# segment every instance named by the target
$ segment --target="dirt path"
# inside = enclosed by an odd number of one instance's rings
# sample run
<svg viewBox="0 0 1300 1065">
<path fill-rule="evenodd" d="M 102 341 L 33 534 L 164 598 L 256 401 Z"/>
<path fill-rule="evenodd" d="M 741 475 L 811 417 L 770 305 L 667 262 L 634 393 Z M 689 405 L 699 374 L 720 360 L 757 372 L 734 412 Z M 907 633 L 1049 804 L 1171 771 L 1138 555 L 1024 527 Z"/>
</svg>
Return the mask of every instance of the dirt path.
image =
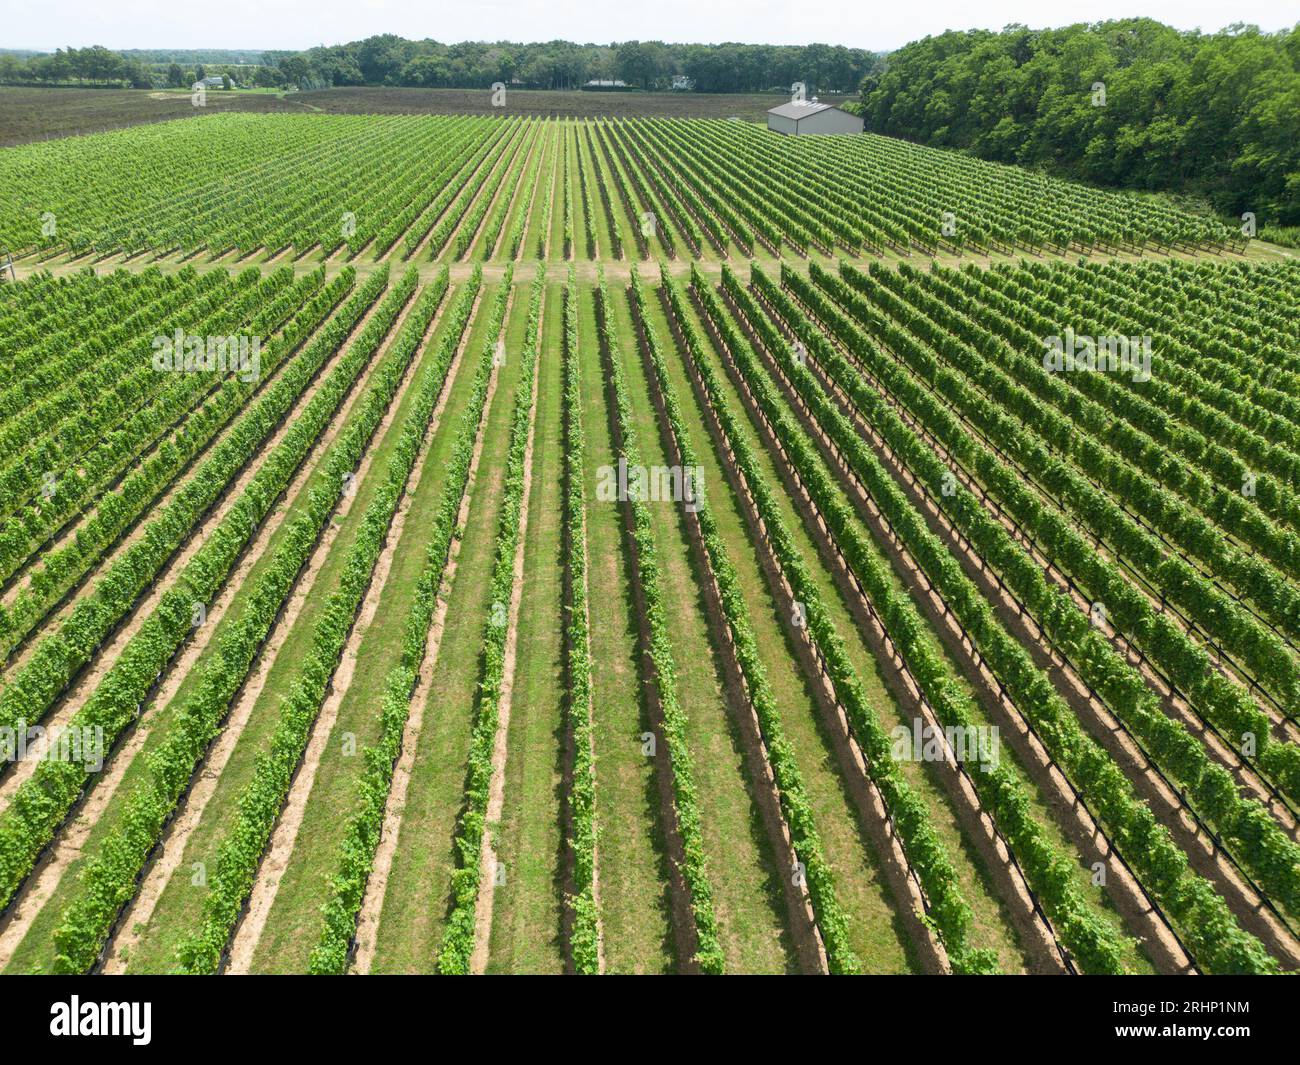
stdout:
<svg viewBox="0 0 1300 1065">
<path fill-rule="evenodd" d="M 295 415 L 309 404 L 356 337 L 360 335 L 382 300 L 381 294 L 332 357 L 325 364 L 269 439 L 259 447 L 233 482 L 226 487 L 208 514 L 192 529 L 176 554 L 162 567 L 145 596 L 94 653 L 44 720 L 45 726 L 64 725 L 83 707 L 122 652 L 195 556 L 245 492 L 294 423 Z M 315 465 L 324 439 L 332 440 L 365 384 L 378 359 L 374 358 L 362 371 L 328 429 L 303 462 L 281 499 L 292 499 Z M 8 805 L 20 785 L 34 773 L 38 762 L 35 758 L 17 763 L 0 781 L 0 804 Z M 260 533 L 273 529 L 283 520 L 283 513 L 273 508 L 266 516 Z M 213 615 L 209 608 L 207 623 L 199 629 L 194 641 L 206 641 Z M 24 666 L 38 645 L 30 643 L 14 668 Z M 238 587 L 238 575 L 227 579 L 226 588 Z M 393 334 L 378 350 L 385 352 Z"/>
<path fill-rule="evenodd" d="M 497 731 L 494 740 L 491 781 L 480 855 L 480 884 L 475 913 L 475 938 L 470 967 L 471 973 L 482 974 L 487 968 L 496 884 L 496 858 L 492 843 L 492 827 L 500 822 L 504 805 L 505 773 L 518 644 L 518 621 L 524 583 L 524 560 L 526 544 L 540 378 L 536 371 L 541 355 L 545 308 L 543 300 L 535 337 L 536 347 L 533 366 L 533 386 L 529 414 L 529 428 L 523 463 L 524 468 L 517 544 L 512 567 L 512 590 L 508 613 L 508 627 L 503 656 L 503 676 L 498 707 Z"/>
<path fill-rule="evenodd" d="M 329 687 L 329 693 L 312 727 L 310 739 L 257 875 L 246 906 L 245 914 L 235 929 L 225 974 L 248 974 L 277 895 L 279 885 L 292 856 L 320 764 L 330 740 L 340 708 L 352 682 L 361 645 L 376 616 L 404 530 L 413 495 L 425 473 L 425 461 L 457 377 L 470 330 L 465 329 L 422 440 L 420 452 L 407 480 L 401 505 L 394 516 L 383 549 L 372 574 L 367 593 Z M 366 467 L 375 451 L 372 447 L 363 463 Z M 386 423 L 376 440 L 382 439 L 389 427 Z M 436 323 L 431 323 L 426 339 L 433 334 Z M 358 482 L 365 477 L 365 469 L 358 471 Z"/>
<path fill-rule="evenodd" d="M 190 837 L 201 820 L 269 678 L 270 671 L 312 591 L 342 527 L 341 522 L 329 522 L 296 583 L 292 597 L 280 615 L 260 653 L 253 673 L 244 684 L 216 742 L 212 745 L 191 786 L 163 836 L 136 895 L 118 921 L 116 934 L 109 941 L 104 972 L 111 974 L 125 972 L 126 962 L 146 928 L 175 870 L 181 865 Z M 409 369 L 374 438 L 379 441 L 387 432 L 414 374 L 416 359 Z M 361 484 L 367 476 L 375 450 L 368 449 L 356 471 L 354 484 Z M 347 517 L 357 496 L 355 492 L 345 493 L 336 512 L 341 519 Z M 446 305 L 447 296 L 425 335 L 433 330 Z M 233 580 L 226 590 L 231 597 L 244 582 Z M 346 420 L 331 426 L 330 439 Z M 390 343 L 400 328 L 400 319 L 390 334 Z M 288 508 L 276 516 L 282 522 Z M 414 307 L 418 292 L 408 306 Z"/>
<path fill-rule="evenodd" d="M 377 933 L 389 876 L 402 828 L 402 819 L 417 747 L 433 684 L 438 655 L 445 629 L 450 598 L 449 591 L 454 582 L 462 541 L 458 535 L 453 540 L 448 561 L 441 584 L 435 614 L 427 637 L 425 654 L 402 739 L 401 753 L 396 764 L 385 810 L 381 836 L 358 917 L 355 958 L 350 972 L 367 974 L 373 963 L 377 945 Z M 480 417 L 465 490 L 457 517 L 457 528 L 464 529 L 468 520 L 478 470 L 486 439 L 485 428 L 499 380 L 498 368 L 493 366 Z"/>
<path fill-rule="evenodd" d="M 128 769 L 148 739 L 148 724 L 175 698 L 187 676 L 207 648 L 217 628 L 257 561 L 264 555 L 275 532 L 290 511 L 284 506 L 272 510 L 226 582 L 216 603 L 210 609 L 205 623 L 164 672 L 166 678 L 91 790 L 69 816 L 76 818 L 57 836 L 18 893 L 7 915 L 0 923 L 0 969 L 6 966 L 39 912 L 57 888 L 69 865 L 78 858 L 92 831 L 112 801 Z M 345 422 L 355 402 L 364 392 L 367 377 L 386 353 L 414 301 L 410 300 L 324 432 L 318 439 L 281 498 L 293 500 L 302 489 Z M 270 445 L 259 452 L 259 458 L 268 454 L 292 425 L 292 416 L 286 419 Z M 369 313 L 362 318 L 350 338 L 329 363 L 339 360 L 370 317 Z M 17 789 L 16 772 L 4 781 L 4 793 Z M 132 619 L 134 629 L 143 623 L 147 608 L 141 607 Z M 239 482 L 239 494 L 256 472 L 249 468 Z M 196 552 L 212 526 L 207 526 L 191 545 Z M 37 762 L 21 762 L 14 768 L 34 773 Z M 107 672 L 108 661 L 103 659 L 95 672 Z M 81 707 L 65 708 L 67 719 Z M 313 395 L 325 377 L 318 376 L 312 391 Z M 226 503 L 231 506 L 237 495 L 232 493 Z M 305 394 L 298 408 L 310 400 Z"/>
<path fill-rule="evenodd" d="M 153 265 L 167 273 L 175 273 L 187 265 L 178 255 L 172 254 L 155 262 L 145 262 L 140 256 L 124 261 L 117 257 L 90 263 L 60 255 L 40 264 L 29 259 L 14 262 L 19 282 L 41 271 L 64 277 L 91 264 L 98 273 L 120 268 L 139 271 Z M 988 256 L 919 255 L 903 256 L 892 253 L 884 256 L 842 257 L 843 261 L 864 269 L 874 263 L 897 267 L 901 264 L 922 265 L 934 262 L 950 267 L 1014 265 L 1026 257 L 1022 251 L 1012 255 L 999 253 Z M 1220 255 L 1148 252 L 1141 257 L 1129 253 L 1092 255 L 1091 262 L 1158 262 L 1167 260 L 1218 261 L 1226 263 L 1276 261 L 1282 250 L 1256 242 L 1246 256 L 1226 251 Z M 593 283 L 601 266 L 610 282 L 628 279 L 631 269 L 638 267 L 644 272 L 657 270 L 657 263 L 625 258 L 573 260 L 579 280 Z M 392 249 L 382 261 L 352 263 L 361 278 L 387 262 L 396 267 L 414 263 L 425 281 L 444 265 L 442 260 L 425 256 L 428 234 L 406 259 Z M 680 257 L 666 261 L 669 273 L 680 278 L 688 275 L 692 264 L 710 276 L 718 274 L 727 261 L 695 260 Z M 477 263 L 470 261 L 447 262 L 453 282 L 465 279 Z M 485 284 L 499 280 L 507 263 L 482 263 Z M 760 260 L 766 265 L 776 265 L 783 261 L 798 265 L 807 260 L 799 256 L 775 256 L 766 250 Z M 1075 261 L 1079 255 L 1046 254 L 1032 258 L 1034 262 Z M 291 263 L 297 274 L 311 271 L 322 263 L 314 261 Z M 338 263 L 326 263 L 327 279 L 335 276 L 342 266 Z M 197 269 L 224 268 L 222 264 L 195 263 Z M 602 198 L 606 190 L 602 183 L 600 191 Z M 562 262 L 557 257 L 547 262 Z M 402 242 L 399 236 L 394 249 Z"/>
</svg>

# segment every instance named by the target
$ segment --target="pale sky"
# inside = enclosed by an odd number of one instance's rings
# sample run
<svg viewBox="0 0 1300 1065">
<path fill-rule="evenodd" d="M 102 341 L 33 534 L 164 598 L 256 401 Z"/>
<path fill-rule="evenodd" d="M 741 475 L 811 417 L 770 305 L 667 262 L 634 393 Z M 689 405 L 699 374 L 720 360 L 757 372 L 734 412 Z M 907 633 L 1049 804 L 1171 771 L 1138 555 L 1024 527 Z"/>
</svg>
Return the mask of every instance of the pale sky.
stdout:
<svg viewBox="0 0 1300 1065">
<path fill-rule="evenodd" d="M 1023 0 L 986 0 L 978 5 L 955 0 L 919 0 L 909 3 L 871 4 L 858 0 L 825 0 L 821 3 L 790 0 L 665 0 L 631 3 L 622 0 L 459 0 L 453 3 L 387 0 L 4 0 L 4 16 L 0 23 L 0 47 L 41 49 L 98 44 L 111 48 L 187 48 L 303 49 L 318 44 L 338 44 L 383 32 L 447 42 L 502 39 L 525 42 L 561 39 L 600 43 L 636 39 L 713 43 L 725 41 L 784 44 L 828 43 L 884 51 L 945 29 L 999 28 L 1011 22 L 1043 27 L 1144 15 L 1182 29 L 1218 30 L 1233 22 L 1253 23 L 1268 31 L 1291 27 L 1300 19 L 1295 0 Z"/>
</svg>

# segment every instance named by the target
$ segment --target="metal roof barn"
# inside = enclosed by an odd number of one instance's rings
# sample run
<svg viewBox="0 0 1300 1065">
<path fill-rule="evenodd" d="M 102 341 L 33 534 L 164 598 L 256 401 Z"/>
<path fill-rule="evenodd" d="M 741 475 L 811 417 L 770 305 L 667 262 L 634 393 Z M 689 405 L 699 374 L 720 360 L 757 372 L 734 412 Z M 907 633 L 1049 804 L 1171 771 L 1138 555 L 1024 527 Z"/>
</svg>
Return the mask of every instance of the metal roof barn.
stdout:
<svg viewBox="0 0 1300 1065">
<path fill-rule="evenodd" d="M 768 129 L 787 135 L 832 135 L 859 134 L 863 132 L 863 119 L 830 104 L 814 101 L 790 102 L 768 110 Z"/>
</svg>

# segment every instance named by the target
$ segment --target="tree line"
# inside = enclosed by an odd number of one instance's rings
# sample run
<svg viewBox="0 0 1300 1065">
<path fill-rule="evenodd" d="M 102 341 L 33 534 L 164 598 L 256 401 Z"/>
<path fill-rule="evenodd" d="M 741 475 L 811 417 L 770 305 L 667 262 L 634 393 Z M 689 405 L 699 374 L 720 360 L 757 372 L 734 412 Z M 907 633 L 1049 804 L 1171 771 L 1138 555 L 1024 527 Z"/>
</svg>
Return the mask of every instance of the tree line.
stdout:
<svg viewBox="0 0 1300 1065">
<path fill-rule="evenodd" d="M 153 79 L 147 67 L 140 61 L 96 45 L 82 49 L 70 48 L 57 50 L 51 54 L 38 54 L 25 57 L 14 53 L 0 54 L 0 84 L 58 85 L 71 83 L 100 86 L 123 86 L 135 88 L 153 88 Z"/>
<path fill-rule="evenodd" d="M 275 87 L 286 84 L 286 77 L 274 68 L 238 60 L 244 54 L 260 59 L 261 53 L 240 53 L 219 50 L 179 52 L 136 50 L 116 52 L 97 45 L 83 49 L 60 49 L 50 54 L 20 52 L 16 50 L 0 51 L 0 84 L 39 86 L 85 85 L 94 87 L 161 88 L 189 88 L 206 77 L 221 77 L 225 88 L 258 86 Z M 234 57 L 234 61 L 205 65 L 204 56 Z"/>
<path fill-rule="evenodd" d="M 303 87 L 362 85 L 485 88 L 494 83 L 553 90 L 575 89 L 592 80 L 623 81 L 632 87 L 649 90 L 671 89 L 674 75 L 689 78 L 697 92 L 756 92 L 788 89 L 797 80 L 806 83 L 809 92 L 856 92 L 864 77 L 881 67 L 881 54 L 827 44 L 792 46 L 738 44 L 672 44 L 656 41 L 634 41 L 604 45 L 555 41 L 532 44 L 477 42 L 446 44 L 427 39 L 415 41 L 388 34 L 339 45 L 313 48 L 303 52 L 266 52 L 263 58 L 288 81 Z"/>
<path fill-rule="evenodd" d="M 1255 213 L 1258 224 L 1300 224 L 1300 27 L 1271 34 L 1239 23 L 1214 34 L 1180 31 L 1146 18 L 1042 30 L 1012 24 L 1001 31 L 950 32 L 914 42 L 891 54 L 885 70 L 867 75 L 861 95 L 867 129 L 940 147 L 964 149 L 986 159 L 1044 169 L 1094 183 L 1127 188 L 1184 192 L 1205 198 L 1224 214 Z"/>
<path fill-rule="evenodd" d="M 113 52 L 102 47 L 61 49 L 50 55 L 0 54 L 0 84 L 81 84 L 154 88 L 187 86 L 207 74 L 227 74 L 239 86 L 311 89 L 345 86 L 488 88 L 496 82 L 518 87 L 554 90 L 578 89 L 589 81 L 622 82 L 632 89 L 669 90 L 679 75 L 697 92 L 788 91 L 793 82 L 804 82 L 809 93 L 856 93 L 864 77 L 882 67 L 881 54 L 833 45 L 779 46 L 730 43 L 714 45 L 632 41 L 603 45 L 556 41 L 533 44 L 477 42 L 445 44 L 431 40 L 414 41 L 388 34 L 340 45 L 316 47 L 302 52 L 278 51 L 240 53 L 152 50 Z M 237 61 L 205 65 L 208 56 Z"/>
</svg>

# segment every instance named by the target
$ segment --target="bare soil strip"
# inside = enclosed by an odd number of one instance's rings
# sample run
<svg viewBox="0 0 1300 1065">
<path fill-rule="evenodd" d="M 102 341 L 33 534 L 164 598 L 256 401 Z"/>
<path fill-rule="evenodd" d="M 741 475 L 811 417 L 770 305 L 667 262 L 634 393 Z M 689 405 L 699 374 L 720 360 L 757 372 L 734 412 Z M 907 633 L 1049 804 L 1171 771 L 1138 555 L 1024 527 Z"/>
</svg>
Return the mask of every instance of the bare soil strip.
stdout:
<svg viewBox="0 0 1300 1065">
<path fill-rule="evenodd" d="M 500 822 L 504 805 L 505 771 L 518 645 L 518 618 L 524 583 L 524 559 L 527 540 L 528 512 L 531 490 L 539 385 L 536 367 L 541 355 L 545 308 L 543 300 L 535 342 L 533 385 L 529 415 L 529 430 L 525 452 L 518 539 L 513 564 L 512 592 L 508 610 L 508 627 L 503 655 L 503 676 L 498 709 L 498 721 L 493 750 L 491 782 L 480 853 L 480 884 L 475 913 L 475 940 L 471 958 L 471 973 L 483 974 L 487 968 L 496 881 L 496 858 L 492 843 L 492 826 Z"/>
<path fill-rule="evenodd" d="M 482 266 L 484 284 L 500 281 L 507 263 L 503 261 L 480 263 L 465 260 L 447 261 L 422 257 L 418 248 L 409 258 L 393 251 L 383 260 L 373 262 L 357 261 L 352 264 L 361 278 L 384 265 L 415 265 L 423 281 L 432 276 L 444 265 L 448 266 L 452 282 L 458 282 L 467 278 L 477 264 Z M 572 263 L 580 280 L 595 281 L 598 267 L 603 267 L 607 280 L 627 280 L 635 261 L 625 257 L 602 260 L 576 260 Z M 1015 265 L 1021 256 L 999 254 L 990 257 L 954 256 L 939 255 L 927 260 L 950 266 L 974 265 L 986 268 L 999 265 Z M 707 275 L 716 276 L 726 261 L 709 259 L 694 260 L 681 257 L 665 261 L 669 274 L 678 277 L 688 276 L 692 265 Z M 854 257 L 844 256 L 842 260 L 863 270 L 874 264 L 897 266 L 903 263 L 915 264 L 918 259 L 891 252 L 881 256 Z M 1095 262 L 1125 262 L 1174 260 L 1185 261 L 1193 257 L 1188 255 L 1148 252 L 1141 256 L 1123 254 L 1092 257 Z M 115 264 L 125 269 L 142 270 L 147 265 L 155 265 L 166 273 L 178 272 L 184 264 L 177 258 L 167 258 L 155 264 L 132 262 Z M 75 263 L 60 262 L 36 269 L 47 270 L 56 277 L 66 276 L 81 268 Z M 757 257 L 763 264 L 779 268 L 780 262 L 798 262 L 763 250 Z M 294 263 L 295 273 L 305 273 L 319 264 L 313 263 Z M 1068 257 L 1048 253 L 1039 260 L 1045 262 L 1065 261 Z M 327 278 L 333 278 L 338 273 L 338 264 L 326 263 Z M 19 281 L 27 279 L 35 269 L 18 270 Z"/>
<path fill-rule="evenodd" d="M 224 973 L 247 974 L 278 892 L 279 884 L 292 855 L 320 763 L 333 732 L 339 709 L 350 687 L 362 641 L 375 619 L 403 533 L 411 499 L 425 471 L 424 463 L 459 370 L 469 329 L 465 330 L 422 441 L 420 453 L 405 486 L 403 500 L 394 517 L 361 608 L 331 682 L 328 695 L 312 727 L 310 740 L 261 864 L 243 916 L 235 930 Z M 388 433 L 401 401 L 399 394 L 375 439 L 380 441 Z M 360 483 L 376 450 L 370 448 L 356 476 Z M 435 318 L 421 343 L 422 350 L 436 327 Z M 419 360 L 411 360 L 414 379 Z M 450 295 L 444 298 L 439 315 L 449 302 Z M 326 549 L 320 560 L 323 565 Z"/>
<path fill-rule="evenodd" d="M 88 794 L 74 807 L 59 836 L 49 845 L 0 923 L 0 970 L 7 964 L 38 913 L 55 890 L 71 862 L 76 860 L 93 828 L 109 806 L 130 765 L 148 739 L 148 724 L 173 700 L 189 672 L 199 660 L 255 564 L 263 555 L 290 508 L 282 506 L 273 510 L 227 580 L 218 599 L 208 611 L 206 621 L 169 666 L 155 694 Z M 382 359 L 400 329 L 413 300 L 408 303 L 385 340 L 298 471 L 282 498 L 290 501 L 301 491 L 346 420 L 357 398 L 365 392 L 365 380 Z M 268 455 L 293 421 L 290 416 L 260 456 Z M 18 785 L 16 772 L 4 781 L 0 794 L 10 797 Z M 80 693 L 78 703 L 59 718 L 69 719 L 93 691 L 93 685 Z M 138 607 L 130 627 L 137 630 L 151 606 Z M 250 468 L 239 481 L 238 493 L 257 472 Z M 200 547 L 207 526 L 185 554 L 190 555 Z M 324 378 L 320 376 L 301 402 L 307 402 Z M 19 763 L 29 777 L 38 763 Z M 352 335 L 359 335 L 370 315 L 362 317 Z M 102 674 L 112 664 L 105 659 L 94 672 Z M 329 365 L 341 357 L 350 342 L 350 337 Z M 239 496 L 233 492 L 226 498 L 227 507 Z M 179 572 L 187 558 L 173 572 Z"/>
<path fill-rule="evenodd" d="M 318 576 L 342 528 L 341 522 L 329 522 L 298 580 L 291 598 L 280 615 L 258 657 L 253 673 L 242 687 L 222 731 L 205 758 L 193 784 L 163 836 L 134 900 L 121 916 L 106 951 L 105 974 L 125 972 L 126 960 L 139 940 L 174 872 L 181 865 L 191 835 L 201 820 L 269 678 L 270 671 L 316 583 Z M 379 442 L 389 430 L 408 388 L 415 376 L 418 360 L 413 360 L 374 438 Z M 376 450 L 369 448 L 355 472 L 356 484 L 364 482 Z M 346 519 L 357 496 L 356 491 L 344 494 L 336 513 Z M 424 336 L 431 336 L 450 298 L 448 294 Z M 391 337 L 395 337 L 401 323 L 395 323 Z M 349 665 L 346 655 L 341 669 Z"/>
<path fill-rule="evenodd" d="M 389 876 L 402 828 L 402 819 L 417 747 L 433 683 L 439 651 L 445 629 L 451 589 L 455 579 L 462 540 L 458 535 L 453 541 L 433 620 L 426 642 L 426 650 L 403 736 L 400 756 L 396 764 L 386 806 L 381 836 L 358 918 L 354 961 L 350 972 L 365 974 L 370 972 L 377 946 L 377 933 Z M 468 520 L 475 484 L 486 437 L 485 428 L 499 380 L 498 368 L 493 366 L 480 417 L 475 445 L 470 464 L 466 489 L 457 518 L 457 528 L 464 529 Z"/>
</svg>

